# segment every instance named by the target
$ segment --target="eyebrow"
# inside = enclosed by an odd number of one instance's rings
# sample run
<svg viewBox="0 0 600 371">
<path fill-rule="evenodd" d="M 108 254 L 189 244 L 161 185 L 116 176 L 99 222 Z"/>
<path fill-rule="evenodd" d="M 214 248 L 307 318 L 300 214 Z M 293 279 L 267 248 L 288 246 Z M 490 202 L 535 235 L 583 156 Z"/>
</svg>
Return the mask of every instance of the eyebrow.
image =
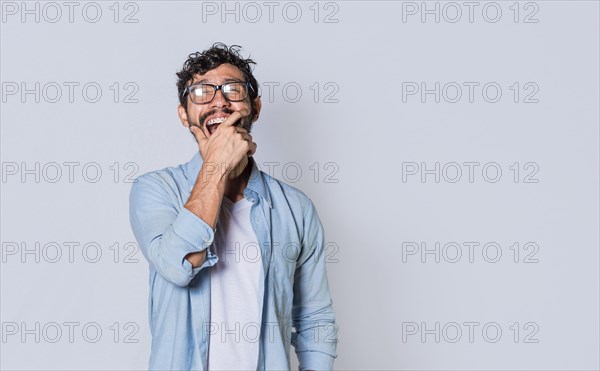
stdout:
<svg viewBox="0 0 600 371">
<path fill-rule="evenodd" d="M 192 82 L 191 85 L 202 84 L 207 83 L 205 84 L 220 85 L 218 84 L 211 83 L 210 84 L 209 79 L 200 79 L 202 80 Z M 227 78 L 223 80 L 223 83 L 234 82 L 243 82 L 243 80 L 232 78 Z"/>
</svg>

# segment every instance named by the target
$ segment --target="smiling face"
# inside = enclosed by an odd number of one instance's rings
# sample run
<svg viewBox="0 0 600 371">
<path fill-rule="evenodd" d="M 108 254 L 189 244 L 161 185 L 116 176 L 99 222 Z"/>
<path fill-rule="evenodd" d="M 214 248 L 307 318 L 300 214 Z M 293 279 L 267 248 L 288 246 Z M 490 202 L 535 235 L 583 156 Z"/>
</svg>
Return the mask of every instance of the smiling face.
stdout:
<svg viewBox="0 0 600 371">
<path fill-rule="evenodd" d="M 197 104 L 193 103 L 188 92 L 187 98 L 187 110 L 180 104 L 178 107 L 178 112 L 182 123 L 185 127 L 196 126 L 200 128 L 208 136 L 212 135 L 220 124 L 232 113 L 245 108 L 250 111 L 250 115 L 242 119 L 236 125 L 245 128 L 249 133 L 253 122 L 257 120 L 261 106 L 260 97 L 258 97 L 251 103 L 249 94 L 244 100 L 237 102 L 232 102 L 226 99 L 221 90 L 217 90 L 215 96 L 209 103 L 203 104 Z M 230 64 L 226 63 L 201 75 L 198 74 L 194 76 L 193 80 L 188 82 L 187 86 L 203 83 L 215 85 L 220 85 L 224 83 L 235 81 L 240 82 L 244 82 L 244 75 L 238 68 Z"/>
</svg>

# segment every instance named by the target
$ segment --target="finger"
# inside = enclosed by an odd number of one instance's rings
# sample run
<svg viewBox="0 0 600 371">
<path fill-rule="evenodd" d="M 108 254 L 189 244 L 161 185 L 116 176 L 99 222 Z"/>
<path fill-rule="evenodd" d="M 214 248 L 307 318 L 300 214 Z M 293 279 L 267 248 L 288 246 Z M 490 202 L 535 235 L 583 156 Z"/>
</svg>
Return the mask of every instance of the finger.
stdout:
<svg viewBox="0 0 600 371">
<path fill-rule="evenodd" d="M 235 134 L 239 135 L 239 138 L 240 136 L 242 140 L 247 141 L 251 141 L 252 139 L 251 135 L 246 131 L 239 131 Z"/>
<path fill-rule="evenodd" d="M 257 144 L 253 142 L 250 143 L 250 148 L 248 152 L 247 151 L 247 156 L 249 157 L 254 155 L 255 153 L 257 148 Z"/>
<path fill-rule="evenodd" d="M 208 138 L 202 129 L 194 125 L 192 125 L 191 127 L 190 125 L 190 130 L 199 142 L 205 142 L 209 139 Z"/>
<path fill-rule="evenodd" d="M 239 111 L 234 111 L 224 122 L 219 125 L 219 127 L 223 127 L 232 126 L 240 119 L 247 116 L 249 114 L 249 110 L 245 109 L 243 109 Z"/>
</svg>

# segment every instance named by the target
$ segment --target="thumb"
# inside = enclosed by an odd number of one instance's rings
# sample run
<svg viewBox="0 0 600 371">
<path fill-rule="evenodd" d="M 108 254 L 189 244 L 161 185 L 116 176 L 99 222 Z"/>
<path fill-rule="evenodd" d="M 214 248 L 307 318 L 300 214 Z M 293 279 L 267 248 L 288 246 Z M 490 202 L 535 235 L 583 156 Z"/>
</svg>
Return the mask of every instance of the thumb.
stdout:
<svg viewBox="0 0 600 371">
<path fill-rule="evenodd" d="M 202 143 L 207 141 L 209 139 L 208 138 L 202 129 L 194 125 L 190 125 L 190 130 L 192 133 L 196 138 L 199 143 L 203 142 Z"/>
</svg>

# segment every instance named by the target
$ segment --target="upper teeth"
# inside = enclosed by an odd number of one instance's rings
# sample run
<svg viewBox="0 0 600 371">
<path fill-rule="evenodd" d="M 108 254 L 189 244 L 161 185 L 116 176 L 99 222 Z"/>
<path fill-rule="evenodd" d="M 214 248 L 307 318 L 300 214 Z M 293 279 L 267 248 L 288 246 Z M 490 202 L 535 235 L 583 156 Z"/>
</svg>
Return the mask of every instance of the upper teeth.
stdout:
<svg viewBox="0 0 600 371">
<path fill-rule="evenodd" d="M 208 126 L 216 124 L 219 124 L 225 121 L 226 117 L 218 117 L 220 118 L 216 118 L 209 120 L 207 124 L 206 125 Z"/>
</svg>

